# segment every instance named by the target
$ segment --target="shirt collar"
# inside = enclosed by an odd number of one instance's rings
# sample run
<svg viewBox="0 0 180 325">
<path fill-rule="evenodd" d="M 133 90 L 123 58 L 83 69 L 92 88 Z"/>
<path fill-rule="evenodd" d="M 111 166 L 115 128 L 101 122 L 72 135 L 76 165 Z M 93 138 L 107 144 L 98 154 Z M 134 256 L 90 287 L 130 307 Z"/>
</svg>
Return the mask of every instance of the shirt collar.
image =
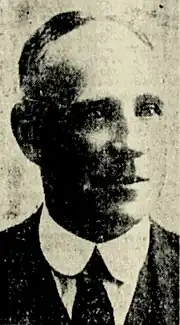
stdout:
<svg viewBox="0 0 180 325">
<path fill-rule="evenodd" d="M 143 218 L 138 224 L 132 227 L 129 231 L 115 239 L 100 244 L 96 244 L 92 242 L 77 236 L 66 230 L 55 222 L 50 216 L 45 205 L 44 205 L 39 227 L 40 245 L 45 258 L 52 267 L 61 274 L 68 276 L 75 276 L 83 270 L 90 258 L 96 245 L 110 273 L 115 279 L 123 282 L 130 283 L 133 278 L 137 278 L 140 270 L 145 262 L 149 246 L 150 222 L 148 217 Z"/>
</svg>

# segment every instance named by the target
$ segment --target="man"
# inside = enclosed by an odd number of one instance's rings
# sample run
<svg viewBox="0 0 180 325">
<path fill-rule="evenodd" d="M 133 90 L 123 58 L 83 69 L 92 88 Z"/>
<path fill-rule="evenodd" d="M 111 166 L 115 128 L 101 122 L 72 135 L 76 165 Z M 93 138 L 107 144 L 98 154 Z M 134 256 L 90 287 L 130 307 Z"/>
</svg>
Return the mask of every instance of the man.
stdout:
<svg viewBox="0 0 180 325">
<path fill-rule="evenodd" d="M 100 17 L 86 16 L 79 12 L 69 12 L 54 17 L 35 33 L 25 44 L 19 63 L 20 85 L 23 94 L 22 101 L 13 108 L 11 120 L 13 132 L 22 150 L 28 158 L 39 165 L 46 202 L 33 215 L 24 222 L 1 233 L 1 301 L 0 324 L 107 324 L 124 325 L 157 324 L 178 324 L 178 241 L 177 236 L 164 230 L 149 218 L 150 212 L 164 178 L 165 160 L 165 134 L 164 125 L 165 103 L 163 103 L 163 81 L 153 69 L 153 46 L 143 32 L 134 30 L 132 26 L 120 23 L 116 16 Z M 158 177 L 155 171 L 160 167 L 162 171 Z"/>
</svg>

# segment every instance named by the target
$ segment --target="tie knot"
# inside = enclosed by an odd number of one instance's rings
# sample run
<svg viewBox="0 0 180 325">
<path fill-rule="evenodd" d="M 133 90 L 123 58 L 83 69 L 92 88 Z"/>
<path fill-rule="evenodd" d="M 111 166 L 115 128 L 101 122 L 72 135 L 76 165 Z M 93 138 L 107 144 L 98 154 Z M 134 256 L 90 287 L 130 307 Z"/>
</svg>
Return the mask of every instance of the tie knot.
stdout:
<svg viewBox="0 0 180 325">
<path fill-rule="evenodd" d="M 91 281 L 95 280 L 96 281 L 101 281 L 106 280 L 111 282 L 115 280 L 107 268 L 103 259 L 97 247 L 95 247 L 90 259 L 86 265 L 82 273 L 84 277 L 90 279 Z"/>
<path fill-rule="evenodd" d="M 103 284 L 103 281 L 105 278 L 112 281 L 112 277 L 107 269 L 105 264 L 97 248 L 95 248 L 89 261 L 83 271 L 78 275 L 76 284 L 77 290 L 72 312 L 72 318 L 73 324 L 82 324 L 86 325 L 103 324 L 115 325 L 113 312 L 113 308 L 109 299 L 108 294 Z"/>
</svg>

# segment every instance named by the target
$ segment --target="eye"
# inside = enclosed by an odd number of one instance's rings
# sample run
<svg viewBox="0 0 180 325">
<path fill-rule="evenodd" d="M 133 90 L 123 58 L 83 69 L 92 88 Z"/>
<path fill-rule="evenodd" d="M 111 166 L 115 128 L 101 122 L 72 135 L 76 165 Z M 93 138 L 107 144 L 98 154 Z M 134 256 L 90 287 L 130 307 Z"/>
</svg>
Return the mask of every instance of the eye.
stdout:
<svg viewBox="0 0 180 325">
<path fill-rule="evenodd" d="M 91 123 L 94 127 L 99 126 L 99 127 L 103 125 L 105 121 L 105 118 L 102 111 L 98 110 L 94 110 L 91 114 L 90 116 L 91 120 Z"/>
<path fill-rule="evenodd" d="M 103 117 L 102 112 L 101 111 L 97 109 L 98 110 L 93 111 L 92 116 L 94 117 L 92 118 L 100 119 L 100 121 Z"/>
<path fill-rule="evenodd" d="M 135 110 L 135 115 L 141 117 L 150 117 L 156 115 L 160 116 L 162 115 L 162 111 L 159 105 L 155 103 L 149 102 L 144 102 L 146 103 L 141 103 L 141 105 L 137 105 L 137 106 Z"/>
</svg>

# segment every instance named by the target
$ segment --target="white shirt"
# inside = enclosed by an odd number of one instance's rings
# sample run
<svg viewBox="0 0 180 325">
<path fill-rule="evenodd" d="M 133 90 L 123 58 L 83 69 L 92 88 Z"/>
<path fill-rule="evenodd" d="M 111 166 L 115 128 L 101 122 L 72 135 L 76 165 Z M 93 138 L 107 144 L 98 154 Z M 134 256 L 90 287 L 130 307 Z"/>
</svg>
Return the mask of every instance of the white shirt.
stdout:
<svg viewBox="0 0 180 325">
<path fill-rule="evenodd" d="M 96 245 L 111 275 L 117 280 L 124 282 L 120 286 L 116 283 L 104 281 L 104 285 L 106 289 L 113 308 L 115 323 L 117 325 L 123 325 L 131 303 L 136 287 L 139 273 L 145 261 L 149 246 L 149 242 L 150 222 L 148 217 L 144 218 L 141 222 L 131 228 L 128 232 L 117 238 L 104 243 L 96 244 L 90 241 L 81 238 L 69 232 L 55 222 L 50 216 L 46 207 L 44 205 L 40 221 L 39 232 L 41 248 L 45 258 L 52 267 L 62 275 L 67 277 L 66 285 L 52 273 L 56 284 L 58 292 L 67 311 L 70 317 L 72 316 L 72 309 L 76 292 L 76 278 L 68 278 L 68 276 L 75 276 L 83 270 L 90 258 Z"/>
</svg>

